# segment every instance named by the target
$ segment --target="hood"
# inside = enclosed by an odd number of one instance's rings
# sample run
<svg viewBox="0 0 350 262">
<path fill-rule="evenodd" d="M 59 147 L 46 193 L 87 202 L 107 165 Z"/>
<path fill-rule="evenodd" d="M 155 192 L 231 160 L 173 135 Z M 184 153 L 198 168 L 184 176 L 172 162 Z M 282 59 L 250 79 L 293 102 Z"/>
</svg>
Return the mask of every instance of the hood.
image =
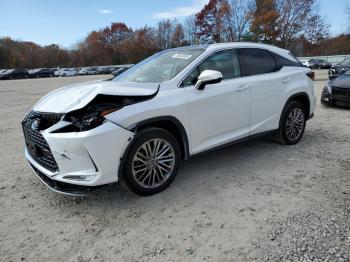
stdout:
<svg viewBox="0 0 350 262">
<path fill-rule="evenodd" d="M 333 80 L 329 82 L 329 85 L 333 87 L 337 87 L 350 89 L 350 76 L 346 75 L 341 75 L 339 76 Z"/>
<path fill-rule="evenodd" d="M 85 106 L 98 95 L 125 96 L 150 96 L 155 94 L 158 90 L 160 84 L 146 84 L 123 82 L 98 80 L 96 81 L 72 85 L 57 89 L 51 92 L 39 100 L 33 108 L 34 111 L 40 112 L 61 113 L 65 113 L 82 108 Z"/>
</svg>

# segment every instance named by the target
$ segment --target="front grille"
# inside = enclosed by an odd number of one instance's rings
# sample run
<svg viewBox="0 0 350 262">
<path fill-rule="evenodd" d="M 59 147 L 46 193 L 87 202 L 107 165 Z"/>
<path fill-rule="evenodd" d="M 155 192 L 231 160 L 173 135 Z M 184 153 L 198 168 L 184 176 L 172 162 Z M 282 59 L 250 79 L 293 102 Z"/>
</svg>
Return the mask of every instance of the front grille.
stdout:
<svg viewBox="0 0 350 262">
<path fill-rule="evenodd" d="M 22 125 L 27 149 L 32 158 L 36 161 L 42 166 L 52 172 L 58 171 L 58 167 L 56 162 L 52 154 L 49 146 L 44 138 L 40 132 L 40 130 L 44 130 L 60 121 L 63 115 L 59 114 L 39 113 L 36 112 L 32 111 L 26 115 L 22 122 Z"/>
<path fill-rule="evenodd" d="M 348 101 L 350 100 L 350 89 L 345 88 L 333 87 L 332 86 L 332 91 L 333 99 L 337 100 Z"/>
</svg>

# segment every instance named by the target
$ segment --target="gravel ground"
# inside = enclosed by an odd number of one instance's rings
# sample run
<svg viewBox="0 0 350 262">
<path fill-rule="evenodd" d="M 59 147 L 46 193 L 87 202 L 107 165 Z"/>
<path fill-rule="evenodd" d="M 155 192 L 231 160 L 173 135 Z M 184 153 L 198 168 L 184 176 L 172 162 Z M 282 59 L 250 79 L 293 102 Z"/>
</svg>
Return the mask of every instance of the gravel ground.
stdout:
<svg viewBox="0 0 350 262">
<path fill-rule="evenodd" d="M 328 108 L 318 105 L 314 118 L 308 122 L 304 137 L 297 146 L 282 146 L 265 139 L 254 140 L 201 155 L 183 163 L 179 173 L 173 184 L 162 193 L 149 197 L 139 197 L 117 186 L 84 198 L 72 198 L 53 193 L 37 180 L 25 162 L 23 154 L 23 142 L 20 120 L 36 101 L 49 91 L 66 84 L 100 78 L 101 76 L 43 79 L 0 81 L 0 165 L 0 261 L 212 261 L 350 261 L 350 125 L 349 110 L 337 108 Z M 326 78 L 326 71 L 318 71 L 316 85 L 318 100 Z"/>
</svg>

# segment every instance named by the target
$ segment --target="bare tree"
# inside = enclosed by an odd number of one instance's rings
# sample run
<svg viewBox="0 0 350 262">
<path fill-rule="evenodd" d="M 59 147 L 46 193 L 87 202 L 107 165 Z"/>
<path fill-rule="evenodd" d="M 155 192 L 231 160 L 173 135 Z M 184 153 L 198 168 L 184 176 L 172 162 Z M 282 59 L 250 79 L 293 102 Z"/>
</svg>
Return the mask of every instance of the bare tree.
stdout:
<svg viewBox="0 0 350 262">
<path fill-rule="evenodd" d="M 177 24 L 176 20 L 172 21 L 168 20 L 164 20 L 159 22 L 158 24 L 157 33 L 157 38 L 158 46 L 162 49 L 166 49 L 171 47 L 172 37 L 174 33 L 176 24 Z"/>
<path fill-rule="evenodd" d="M 278 32 L 277 40 L 281 46 L 287 48 L 295 38 L 302 34 L 309 40 L 314 42 L 322 38 L 327 37 L 328 33 L 328 27 L 325 23 L 321 16 L 318 14 L 318 10 L 315 6 L 316 0 L 278 0 L 277 3 L 278 14 L 279 16 L 277 20 Z"/>
<path fill-rule="evenodd" d="M 199 44 L 199 40 L 197 34 L 197 28 L 195 22 L 196 18 L 195 15 L 193 15 L 188 17 L 187 17 L 185 21 L 184 22 L 184 34 L 185 38 L 189 45 L 195 45 Z"/>
<path fill-rule="evenodd" d="M 241 41 L 244 35 L 248 32 L 250 23 L 251 21 L 251 13 L 253 8 L 254 2 L 251 0 L 231 0 L 230 3 L 230 36 L 229 36 L 231 41 Z"/>
</svg>

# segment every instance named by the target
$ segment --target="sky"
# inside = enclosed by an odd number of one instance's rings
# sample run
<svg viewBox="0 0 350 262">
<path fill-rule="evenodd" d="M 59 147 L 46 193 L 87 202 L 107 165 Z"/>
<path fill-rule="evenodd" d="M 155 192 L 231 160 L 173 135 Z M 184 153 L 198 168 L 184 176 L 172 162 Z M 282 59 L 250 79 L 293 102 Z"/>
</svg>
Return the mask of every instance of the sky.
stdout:
<svg viewBox="0 0 350 262">
<path fill-rule="evenodd" d="M 207 0 L 135 0 L 55 0 L 0 0 L 0 37 L 7 36 L 17 40 L 30 41 L 43 45 L 55 43 L 63 47 L 69 48 L 86 37 L 89 32 L 102 28 L 108 25 L 112 22 L 125 22 L 129 27 L 136 28 L 146 25 L 155 26 L 159 20 L 177 18 L 180 22 L 187 16 L 198 12 L 209 1 Z M 344 12 L 348 2 L 350 6 L 350 0 L 318 0 L 318 6 L 320 13 L 326 17 L 326 21 L 331 25 L 330 32 L 334 35 L 344 32 L 349 18 Z"/>
</svg>

